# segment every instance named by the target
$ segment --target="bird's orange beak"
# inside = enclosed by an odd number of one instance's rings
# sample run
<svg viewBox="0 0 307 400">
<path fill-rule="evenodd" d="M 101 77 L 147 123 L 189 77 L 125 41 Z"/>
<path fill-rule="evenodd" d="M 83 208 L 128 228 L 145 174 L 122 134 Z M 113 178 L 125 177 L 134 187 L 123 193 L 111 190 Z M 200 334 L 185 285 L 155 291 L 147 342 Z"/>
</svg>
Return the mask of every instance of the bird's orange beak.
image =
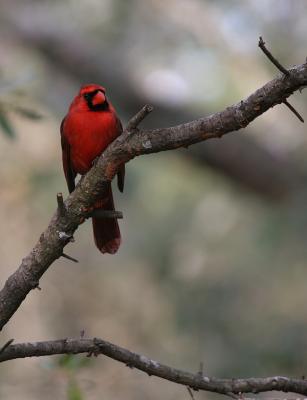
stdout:
<svg viewBox="0 0 307 400">
<path fill-rule="evenodd" d="M 106 100 L 105 94 L 100 90 L 94 95 L 94 96 L 92 100 L 92 102 L 93 106 L 100 105 L 100 104 L 104 104 Z"/>
</svg>

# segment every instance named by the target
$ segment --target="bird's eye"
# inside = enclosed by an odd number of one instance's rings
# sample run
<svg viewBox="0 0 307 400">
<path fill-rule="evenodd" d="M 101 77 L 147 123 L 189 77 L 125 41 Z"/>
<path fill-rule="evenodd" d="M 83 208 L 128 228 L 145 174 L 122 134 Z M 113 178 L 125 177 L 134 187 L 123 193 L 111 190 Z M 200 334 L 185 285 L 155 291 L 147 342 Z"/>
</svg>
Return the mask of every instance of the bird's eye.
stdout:
<svg viewBox="0 0 307 400">
<path fill-rule="evenodd" d="M 83 95 L 86 100 L 89 100 L 91 97 L 92 96 L 88 93 L 86 93 Z"/>
</svg>

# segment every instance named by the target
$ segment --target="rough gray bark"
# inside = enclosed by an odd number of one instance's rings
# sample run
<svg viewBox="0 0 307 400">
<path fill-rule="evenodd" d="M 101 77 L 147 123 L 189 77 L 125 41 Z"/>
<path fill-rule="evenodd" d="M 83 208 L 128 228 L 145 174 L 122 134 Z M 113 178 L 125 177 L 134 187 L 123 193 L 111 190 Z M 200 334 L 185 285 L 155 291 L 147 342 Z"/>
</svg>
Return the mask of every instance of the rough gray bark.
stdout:
<svg viewBox="0 0 307 400">
<path fill-rule="evenodd" d="M 307 392 L 307 381 L 303 379 L 295 379 L 278 376 L 263 378 L 231 379 L 222 379 L 205 376 L 202 371 L 193 374 L 188 372 L 170 367 L 148 358 L 143 355 L 137 354 L 101 339 L 93 338 L 95 339 L 67 339 L 51 341 L 30 343 L 22 343 L 8 346 L 0 355 L 0 362 L 19 358 L 44 356 L 58 354 L 67 354 L 88 353 L 89 356 L 102 354 L 123 363 L 128 367 L 138 369 L 146 373 L 150 376 L 154 376 L 186 386 L 195 390 L 203 390 L 228 395 L 232 397 L 236 394 L 251 393 L 257 393 L 271 391 L 278 391 L 299 393 L 306 396 Z"/>
<path fill-rule="evenodd" d="M 252 121 L 270 108 L 282 102 L 295 91 L 307 85 L 307 63 L 290 68 L 288 76 L 280 76 L 269 82 L 244 100 L 210 116 L 172 127 L 152 130 L 139 130 L 135 127 L 150 111 L 149 107 L 144 107 L 128 125 L 132 130 L 125 130 L 121 136 L 111 144 L 101 156 L 96 164 L 82 179 L 74 191 L 65 201 L 66 212 L 63 213 L 63 207 L 55 213 L 49 225 L 29 255 L 23 259 L 19 269 L 9 277 L 0 293 L 0 329 L 2 329 L 18 308 L 28 293 L 33 289 L 38 287 L 40 278 L 53 262 L 62 255 L 65 245 L 86 216 L 86 211 L 103 192 L 105 187 L 105 183 L 112 180 L 121 164 L 126 163 L 136 156 L 184 147 L 209 139 L 219 138 L 228 133 L 244 128 Z"/>
</svg>

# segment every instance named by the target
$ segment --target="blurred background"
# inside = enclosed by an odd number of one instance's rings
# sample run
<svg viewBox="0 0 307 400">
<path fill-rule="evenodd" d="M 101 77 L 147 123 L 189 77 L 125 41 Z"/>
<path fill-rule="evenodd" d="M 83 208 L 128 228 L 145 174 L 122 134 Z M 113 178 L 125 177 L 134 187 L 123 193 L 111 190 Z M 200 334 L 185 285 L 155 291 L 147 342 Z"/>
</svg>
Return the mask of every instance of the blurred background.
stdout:
<svg viewBox="0 0 307 400">
<path fill-rule="evenodd" d="M 83 329 L 86 337 L 100 337 L 170 365 L 196 372 L 203 361 L 205 374 L 223 377 L 265 376 L 274 374 L 298 377 L 307 373 L 306 336 L 307 226 L 306 202 L 307 198 L 307 128 L 284 106 L 280 105 L 259 118 L 243 131 L 185 149 L 137 158 L 127 165 L 127 180 L 124 194 L 115 193 L 117 209 L 123 211 L 124 219 L 120 223 L 124 243 L 116 256 L 102 256 L 94 246 L 90 221 L 86 223 L 75 233 L 76 242 L 68 246 L 67 253 L 79 260 L 78 265 L 63 259 L 54 263 L 40 282 L 42 290 L 31 293 L 2 333 L 1 343 L 13 337 L 17 342 L 79 337 Z M 228 1 L 190 0 L 40 0 L 0 0 L 0 154 L 1 166 L 0 219 L 1 285 L 27 255 L 48 223 L 56 207 L 56 192 L 68 193 L 62 171 L 59 129 L 60 123 L 81 84 L 93 82 L 103 84 L 124 123 L 147 102 L 156 108 L 142 125 L 149 127 L 169 126 L 218 111 L 250 94 L 278 74 L 257 46 L 259 36 L 263 35 L 268 47 L 285 66 L 303 63 L 306 57 L 307 1 L 265 0 Z M 94 359 L 79 357 L 54 357 L 11 361 L 0 366 L 0 397 L 7 399 L 158 399 L 188 399 L 186 388 L 151 377 L 101 356 Z M 307 118 L 307 94 L 306 90 L 291 97 L 290 102 Z M 196 398 L 213 398 L 217 396 L 198 392 Z"/>
</svg>

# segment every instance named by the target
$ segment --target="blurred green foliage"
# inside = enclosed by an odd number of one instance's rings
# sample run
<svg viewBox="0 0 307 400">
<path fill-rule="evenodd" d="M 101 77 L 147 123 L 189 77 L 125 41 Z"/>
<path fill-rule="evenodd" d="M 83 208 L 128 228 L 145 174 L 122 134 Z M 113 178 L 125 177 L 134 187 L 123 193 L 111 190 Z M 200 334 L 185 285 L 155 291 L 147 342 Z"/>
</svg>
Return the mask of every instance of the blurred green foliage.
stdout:
<svg viewBox="0 0 307 400">
<path fill-rule="evenodd" d="M 13 127 L 5 113 L 2 111 L 0 111 L 0 126 L 2 131 L 8 138 L 13 139 L 16 137 L 16 133 Z"/>
<path fill-rule="evenodd" d="M 83 355 L 64 354 L 58 358 L 57 362 L 54 366 L 54 368 L 58 367 L 62 369 L 66 372 L 67 376 L 67 400 L 81 400 L 85 399 L 82 392 L 81 388 L 79 387 L 76 375 L 79 369 L 85 368 L 89 366 L 91 362 L 90 358 Z"/>
<path fill-rule="evenodd" d="M 81 368 L 83 368 L 89 366 L 91 362 L 90 358 L 83 355 L 64 354 L 58 358 L 57 365 L 62 368 L 66 369 L 68 371 L 75 371 Z"/>
<path fill-rule="evenodd" d="M 80 389 L 76 381 L 72 380 L 69 382 L 68 391 L 67 400 L 83 400 L 86 398 L 84 398 Z"/>
</svg>

